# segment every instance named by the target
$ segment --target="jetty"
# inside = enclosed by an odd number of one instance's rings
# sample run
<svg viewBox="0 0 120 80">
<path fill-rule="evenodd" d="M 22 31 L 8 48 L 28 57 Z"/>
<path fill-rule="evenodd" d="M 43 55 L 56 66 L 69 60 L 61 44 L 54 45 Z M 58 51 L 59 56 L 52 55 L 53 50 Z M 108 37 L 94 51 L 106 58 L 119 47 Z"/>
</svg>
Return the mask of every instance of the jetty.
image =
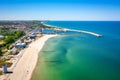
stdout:
<svg viewBox="0 0 120 80">
<path fill-rule="evenodd" d="M 97 37 L 101 37 L 102 35 L 92 32 L 81 30 L 68 29 L 64 29 L 64 31 L 72 31 L 79 32 L 83 33 L 90 34 Z"/>
</svg>

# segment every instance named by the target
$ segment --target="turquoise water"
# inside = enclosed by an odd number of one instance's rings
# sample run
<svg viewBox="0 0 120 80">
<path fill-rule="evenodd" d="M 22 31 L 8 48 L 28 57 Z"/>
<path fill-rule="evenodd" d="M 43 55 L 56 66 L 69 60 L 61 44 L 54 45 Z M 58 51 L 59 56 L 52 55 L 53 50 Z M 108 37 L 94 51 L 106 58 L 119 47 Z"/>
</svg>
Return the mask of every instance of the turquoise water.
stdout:
<svg viewBox="0 0 120 80">
<path fill-rule="evenodd" d="M 74 29 L 81 30 L 79 29 L 96 32 L 103 35 L 103 37 L 99 38 L 96 37 L 91 35 L 85 34 L 76 35 L 64 36 L 60 36 L 53 38 L 49 39 L 46 43 L 44 47 L 40 53 L 38 63 L 35 70 L 33 74 L 32 80 L 120 80 L 120 36 L 120 22 L 76 22 L 68 21 L 70 22 L 62 21 L 57 21 L 53 22 L 48 22 L 47 24 L 53 25 L 66 28 Z"/>
</svg>

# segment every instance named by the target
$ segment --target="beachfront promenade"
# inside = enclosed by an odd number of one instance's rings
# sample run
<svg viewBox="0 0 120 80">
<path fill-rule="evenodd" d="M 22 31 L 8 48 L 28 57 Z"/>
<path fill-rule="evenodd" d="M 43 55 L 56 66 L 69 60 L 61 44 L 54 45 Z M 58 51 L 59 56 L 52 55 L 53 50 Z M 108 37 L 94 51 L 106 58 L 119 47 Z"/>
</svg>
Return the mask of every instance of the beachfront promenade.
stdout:
<svg viewBox="0 0 120 80">
<path fill-rule="evenodd" d="M 38 55 L 40 51 L 44 45 L 45 43 L 49 38 L 57 36 L 58 35 L 44 35 L 44 36 L 35 41 L 30 44 L 28 48 L 25 49 L 24 53 L 23 53 L 21 58 L 17 61 L 17 65 L 15 65 L 13 69 L 9 71 L 11 71 L 14 73 L 3 75 L 3 76 L 1 80 L 30 80 L 31 77 L 34 69 L 37 63 Z"/>
</svg>

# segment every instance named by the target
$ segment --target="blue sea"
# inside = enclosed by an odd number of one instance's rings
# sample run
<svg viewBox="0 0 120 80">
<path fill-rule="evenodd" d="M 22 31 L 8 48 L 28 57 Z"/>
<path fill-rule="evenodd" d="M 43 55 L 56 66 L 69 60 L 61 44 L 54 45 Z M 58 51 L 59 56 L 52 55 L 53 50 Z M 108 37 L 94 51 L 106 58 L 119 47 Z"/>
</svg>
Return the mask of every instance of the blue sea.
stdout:
<svg viewBox="0 0 120 80">
<path fill-rule="evenodd" d="M 79 30 L 83 30 L 97 33 L 103 35 L 103 36 L 98 38 L 98 37 L 88 34 L 80 33 L 76 35 L 73 31 L 73 35 L 65 35 L 67 36 L 62 35 L 57 37 L 52 38 L 47 41 L 39 55 L 38 63 L 33 73 L 32 80 L 120 80 L 120 22 L 118 21 L 50 21 L 44 23 L 46 24 L 59 27 L 64 28 Z"/>
</svg>

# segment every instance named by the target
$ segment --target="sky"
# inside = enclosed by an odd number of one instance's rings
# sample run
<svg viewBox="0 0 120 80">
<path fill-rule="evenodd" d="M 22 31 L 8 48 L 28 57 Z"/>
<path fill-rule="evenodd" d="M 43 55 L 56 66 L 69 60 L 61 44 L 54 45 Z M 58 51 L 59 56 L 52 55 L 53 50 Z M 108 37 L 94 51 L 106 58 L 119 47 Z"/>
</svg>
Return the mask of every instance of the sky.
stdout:
<svg viewBox="0 0 120 80">
<path fill-rule="evenodd" d="M 0 20 L 75 20 L 92 21 L 120 21 L 120 0 L 0 0 Z"/>
</svg>

